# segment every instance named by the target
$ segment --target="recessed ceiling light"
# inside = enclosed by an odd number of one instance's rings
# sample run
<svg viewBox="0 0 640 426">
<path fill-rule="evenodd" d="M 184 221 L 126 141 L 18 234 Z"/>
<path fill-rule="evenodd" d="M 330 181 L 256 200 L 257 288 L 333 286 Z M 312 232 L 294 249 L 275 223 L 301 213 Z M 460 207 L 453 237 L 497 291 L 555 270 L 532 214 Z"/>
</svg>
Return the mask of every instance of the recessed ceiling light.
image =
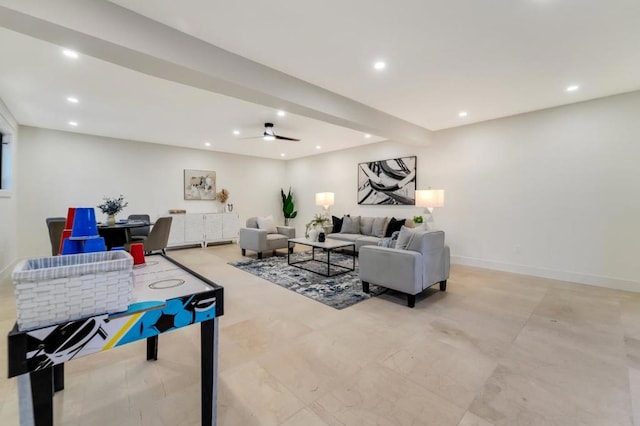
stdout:
<svg viewBox="0 0 640 426">
<path fill-rule="evenodd" d="M 371 134 L 364 134 L 364 138 L 368 139 L 371 138 Z"/>
<path fill-rule="evenodd" d="M 70 58 L 77 59 L 79 56 L 80 55 L 76 52 L 72 50 L 66 49 L 64 49 L 63 52 L 64 55 Z"/>
<path fill-rule="evenodd" d="M 281 153 L 280 155 L 281 157 L 285 157 L 287 155 L 285 153 Z"/>
<path fill-rule="evenodd" d="M 79 101 L 79 99 L 75 97 L 67 97 L 67 101 L 71 103 L 78 103 Z"/>
<path fill-rule="evenodd" d="M 316 145 L 315 149 L 316 148 L 318 150 L 320 150 L 322 147 L 320 145 Z"/>
<path fill-rule="evenodd" d="M 78 123 L 74 121 L 70 121 L 67 123 L 71 126 L 76 127 L 78 126 Z"/>
<path fill-rule="evenodd" d="M 277 113 L 278 116 L 283 117 L 286 115 L 285 111 L 279 110 Z"/>
<path fill-rule="evenodd" d="M 577 91 L 579 89 L 579 85 L 571 85 L 566 88 L 567 93 L 568 92 L 570 92 Z"/>
<path fill-rule="evenodd" d="M 208 147 L 212 145 L 211 144 L 210 142 L 205 142 L 204 145 Z"/>
<path fill-rule="evenodd" d="M 381 70 L 385 69 L 386 65 L 387 64 L 383 61 L 378 61 L 374 63 L 373 67 L 377 70 Z"/>
<path fill-rule="evenodd" d="M 468 116 L 468 113 L 466 111 L 462 111 L 458 113 L 459 117 L 464 117 Z"/>
<path fill-rule="evenodd" d="M 240 133 L 240 131 L 238 130 L 233 130 L 233 134 L 235 135 L 239 135 Z"/>
</svg>

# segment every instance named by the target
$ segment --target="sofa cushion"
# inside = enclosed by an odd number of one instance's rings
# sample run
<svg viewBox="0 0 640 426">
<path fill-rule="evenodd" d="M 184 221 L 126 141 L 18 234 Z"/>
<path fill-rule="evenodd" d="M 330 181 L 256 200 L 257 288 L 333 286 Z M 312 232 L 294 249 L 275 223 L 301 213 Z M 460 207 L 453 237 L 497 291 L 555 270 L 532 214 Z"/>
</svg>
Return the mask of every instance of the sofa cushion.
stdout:
<svg viewBox="0 0 640 426">
<path fill-rule="evenodd" d="M 375 218 L 371 217 L 360 217 L 360 234 L 368 236 L 372 236 L 372 229 L 374 221 Z"/>
<path fill-rule="evenodd" d="M 356 251 L 359 251 L 362 246 L 366 246 L 369 245 L 373 246 L 377 246 L 379 241 L 380 241 L 380 238 L 371 236 L 361 236 L 355 240 L 355 245 Z"/>
<path fill-rule="evenodd" d="M 395 231 L 400 231 L 402 226 L 405 225 L 405 219 L 397 220 L 396 219 L 392 217 L 390 220 L 384 235 L 386 237 L 390 237 L 393 233 Z"/>
<path fill-rule="evenodd" d="M 278 232 L 274 221 L 272 216 L 268 216 L 266 217 L 259 217 L 257 218 L 258 228 L 262 230 L 266 230 L 268 234 L 277 234 Z"/>
<path fill-rule="evenodd" d="M 349 217 L 345 216 L 343 219 L 343 223 L 341 228 L 340 233 L 359 234 L 360 232 L 360 216 Z"/>
<path fill-rule="evenodd" d="M 371 234 L 370 235 L 381 238 L 385 236 L 385 228 L 387 224 L 387 217 L 376 217 L 373 222 Z"/>
<path fill-rule="evenodd" d="M 332 233 L 327 236 L 327 238 L 332 239 L 343 241 L 355 242 L 358 239 L 364 237 L 360 234 L 336 233 Z"/>
</svg>

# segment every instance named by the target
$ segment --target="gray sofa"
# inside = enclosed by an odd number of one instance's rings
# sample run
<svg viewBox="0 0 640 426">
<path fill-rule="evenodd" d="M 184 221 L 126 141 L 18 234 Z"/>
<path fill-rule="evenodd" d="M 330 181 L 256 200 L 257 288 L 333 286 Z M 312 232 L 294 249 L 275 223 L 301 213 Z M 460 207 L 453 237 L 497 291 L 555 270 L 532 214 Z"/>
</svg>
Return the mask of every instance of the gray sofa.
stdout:
<svg viewBox="0 0 640 426">
<path fill-rule="evenodd" d="M 370 245 L 377 246 L 385 234 L 391 218 L 385 217 L 376 217 L 354 216 L 349 218 L 345 217 L 343 220 L 349 219 L 350 224 L 343 223 L 342 229 L 336 230 L 332 230 L 332 233 L 328 234 L 327 238 L 344 241 L 353 242 L 358 253 L 361 247 Z M 405 227 L 413 228 L 415 223 L 410 219 L 405 219 Z"/>
<path fill-rule="evenodd" d="M 412 308 L 415 306 L 415 296 L 427 288 L 438 283 L 441 291 L 445 291 L 450 268 L 450 256 L 449 247 L 444 244 L 445 235 L 443 231 L 434 230 L 432 231 L 418 231 L 412 234 L 407 241 L 406 249 L 374 246 L 361 246 L 359 253 L 360 277 L 364 292 L 369 293 L 369 284 L 373 284 L 403 292 L 408 295 L 408 306 Z M 399 237 L 397 246 L 401 245 Z"/>
</svg>

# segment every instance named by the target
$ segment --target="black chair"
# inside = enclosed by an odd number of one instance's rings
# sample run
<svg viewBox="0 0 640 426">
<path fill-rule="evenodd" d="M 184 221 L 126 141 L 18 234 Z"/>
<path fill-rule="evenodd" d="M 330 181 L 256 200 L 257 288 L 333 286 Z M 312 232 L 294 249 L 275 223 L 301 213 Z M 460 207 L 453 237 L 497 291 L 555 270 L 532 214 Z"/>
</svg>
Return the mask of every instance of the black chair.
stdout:
<svg viewBox="0 0 640 426">
<path fill-rule="evenodd" d="M 59 254 L 60 243 L 62 235 L 65 225 L 66 221 L 66 217 L 52 217 L 50 218 L 46 218 L 46 222 L 49 234 L 50 239 L 52 256 L 55 256 Z"/>
<path fill-rule="evenodd" d="M 131 242 L 144 242 L 148 238 L 150 231 L 150 225 L 142 227 L 132 228 L 128 231 L 130 231 Z M 147 214 L 132 214 L 128 216 L 129 221 L 130 220 L 144 221 L 148 224 L 150 223 L 150 216 Z"/>
</svg>

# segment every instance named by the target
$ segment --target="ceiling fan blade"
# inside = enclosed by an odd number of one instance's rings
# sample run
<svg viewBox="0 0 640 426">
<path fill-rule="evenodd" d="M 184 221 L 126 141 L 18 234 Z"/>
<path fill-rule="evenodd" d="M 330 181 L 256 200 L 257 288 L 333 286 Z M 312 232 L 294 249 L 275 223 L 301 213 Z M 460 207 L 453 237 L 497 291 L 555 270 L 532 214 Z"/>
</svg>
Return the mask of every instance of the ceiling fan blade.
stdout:
<svg viewBox="0 0 640 426">
<path fill-rule="evenodd" d="M 276 139 L 280 140 L 295 141 L 300 141 L 300 139 L 291 138 L 283 136 L 275 135 L 274 135 Z"/>
</svg>

